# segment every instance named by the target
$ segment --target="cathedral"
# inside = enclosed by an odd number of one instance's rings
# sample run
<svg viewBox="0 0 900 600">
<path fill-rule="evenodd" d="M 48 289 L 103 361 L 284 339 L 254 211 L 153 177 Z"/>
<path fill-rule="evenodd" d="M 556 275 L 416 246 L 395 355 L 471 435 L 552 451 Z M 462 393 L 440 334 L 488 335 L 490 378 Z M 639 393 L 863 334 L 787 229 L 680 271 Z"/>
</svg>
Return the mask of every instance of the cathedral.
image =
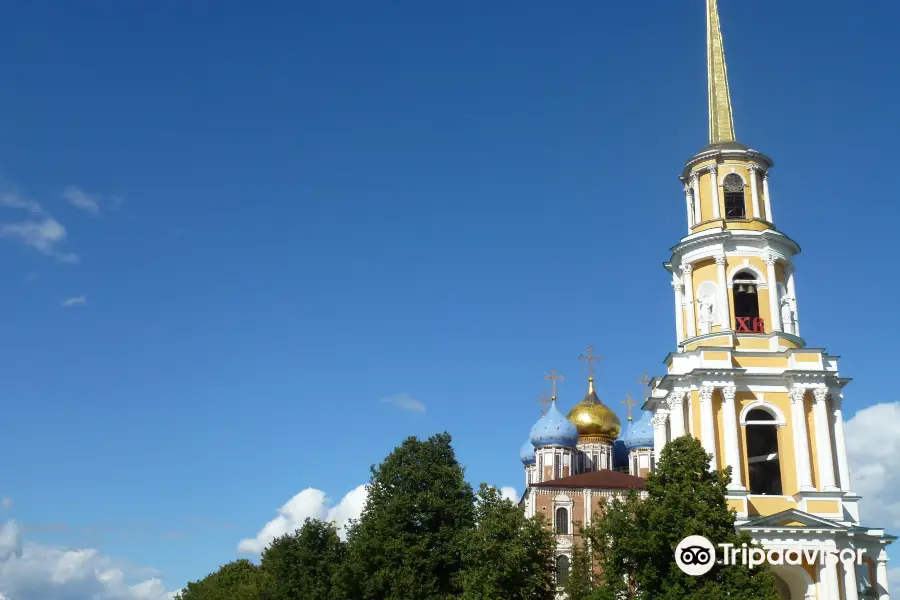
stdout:
<svg viewBox="0 0 900 600">
<path fill-rule="evenodd" d="M 564 415 L 556 403 L 556 373 L 549 375 L 554 387 L 548 409 L 533 427 L 520 453 L 527 483 L 521 502 L 528 516 L 544 514 L 557 537 L 557 584 L 562 598 L 579 523 L 588 523 L 606 500 L 643 487 L 644 477 L 653 470 L 666 442 L 686 434 L 697 438 L 711 457 L 712 468 L 733 470 L 727 503 L 737 514 L 736 526 L 770 550 L 852 551 L 862 556 L 862 564 L 852 569 L 837 561 L 812 561 L 772 567 L 782 598 L 793 600 L 889 600 L 886 546 L 896 539 L 883 530 L 860 525 L 860 497 L 852 489 L 843 429 L 843 389 L 851 380 L 839 374 L 839 358 L 807 344 L 801 336 L 793 257 L 801 251 L 797 243 L 776 227 L 770 184 L 771 157 L 736 141 L 717 0 L 706 0 L 709 144 L 686 162 L 681 175 L 687 231 L 665 264 L 673 290 L 676 346 L 665 359 L 666 373 L 651 380 L 640 418 L 629 422 L 624 433 L 618 416 L 599 400 L 590 375 L 585 398 Z M 590 368 L 594 359 L 589 346 L 586 359 Z"/>
</svg>

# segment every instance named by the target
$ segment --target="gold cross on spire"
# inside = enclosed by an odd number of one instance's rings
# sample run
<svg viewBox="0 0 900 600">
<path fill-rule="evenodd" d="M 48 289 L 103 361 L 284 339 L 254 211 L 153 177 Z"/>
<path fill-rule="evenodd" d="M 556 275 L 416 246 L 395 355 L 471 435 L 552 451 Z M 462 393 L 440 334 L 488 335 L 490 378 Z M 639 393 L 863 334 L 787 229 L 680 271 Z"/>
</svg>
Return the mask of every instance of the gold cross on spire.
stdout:
<svg viewBox="0 0 900 600">
<path fill-rule="evenodd" d="M 541 404 L 541 409 L 542 415 L 545 415 L 550 401 L 546 391 L 544 391 L 541 396 L 537 398 L 537 402 Z"/>
<path fill-rule="evenodd" d="M 626 405 L 627 409 L 628 421 L 631 422 L 632 420 L 632 405 L 636 405 L 640 403 L 636 400 L 632 400 L 630 392 L 626 394 L 626 399 L 621 401 L 621 403 Z"/>
<path fill-rule="evenodd" d="M 588 366 L 589 379 L 593 380 L 594 368 L 593 363 L 597 362 L 598 363 L 603 360 L 603 356 L 595 356 L 593 353 L 593 349 L 592 345 L 588 345 L 586 349 L 586 354 L 581 355 L 578 357 L 579 361 L 586 362 Z"/>
<path fill-rule="evenodd" d="M 650 396 L 650 380 L 647 372 L 642 373 L 644 374 L 636 381 L 644 387 L 644 401 L 648 400 Z"/>
<path fill-rule="evenodd" d="M 564 377 L 555 369 L 551 369 L 550 373 L 544 377 L 545 379 L 551 381 L 552 388 L 551 393 L 551 401 L 556 399 L 556 387 L 557 381 L 563 381 Z"/>
</svg>

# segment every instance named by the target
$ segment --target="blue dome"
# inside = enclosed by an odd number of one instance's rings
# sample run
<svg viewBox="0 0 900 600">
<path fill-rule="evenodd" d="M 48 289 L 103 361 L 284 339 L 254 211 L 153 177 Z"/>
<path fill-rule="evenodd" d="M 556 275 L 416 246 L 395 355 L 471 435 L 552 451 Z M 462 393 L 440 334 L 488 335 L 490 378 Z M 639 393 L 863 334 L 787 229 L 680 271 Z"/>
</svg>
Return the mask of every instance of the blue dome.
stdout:
<svg viewBox="0 0 900 600">
<path fill-rule="evenodd" d="M 628 451 L 622 439 L 614 441 L 613 448 L 613 468 L 626 467 L 628 466 Z"/>
<path fill-rule="evenodd" d="M 630 424 L 621 440 L 626 448 L 629 450 L 636 448 L 653 448 L 654 444 L 654 436 L 653 427 L 651 421 L 652 417 L 652 413 L 648 412 L 644 412 L 643 416 L 636 422 Z"/>
<path fill-rule="evenodd" d="M 536 449 L 545 446 L 562 446 L 575 447 L 578 440 L 578 431 L 574 424 L 567 419 L 557 408 L 554 398 L 547 413 L 531 428 L 530 439 Z"/>
<path fill-rule="evenodd" d="M 524 444 L 520 447 L 520 457 L 522 462 L 527 465 L 532 464 L 536 463 L 535 450 L 534 446 L 530 440 L 526 440 Z"/>
</svg>

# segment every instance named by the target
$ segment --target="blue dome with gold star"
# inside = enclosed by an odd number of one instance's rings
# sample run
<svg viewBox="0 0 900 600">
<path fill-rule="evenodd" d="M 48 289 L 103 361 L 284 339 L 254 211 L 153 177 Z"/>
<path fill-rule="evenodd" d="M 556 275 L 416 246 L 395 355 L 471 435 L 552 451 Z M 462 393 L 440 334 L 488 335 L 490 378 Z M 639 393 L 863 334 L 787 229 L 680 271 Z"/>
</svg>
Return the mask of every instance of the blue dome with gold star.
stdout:
<svg viewBox="0 0 900 600">
<path fill-rule="evenodd" d="M 535 448 L 547 446 L 560 446 L 575 447 L 578 440 L 578 431 L 574 424 L 565 417 L 556 407 L 556 398 L 552 398 L 550 407 L 547 412 L 531 429 L 530 440 Z"/>
<path fill-rule="evenodd" d="M 529 438 L 521 447 L 520 450 L 520 458 L 524 465 L 533 464 L 536 462 L 535 451 L 534 445 L 532 443 Z"/>
<path fill-rule="evenodd" d="M 639 420 L 630 424 L 621 439 L 625 447 L 629 450 L 636 448 L 654 448 L 654 435 L 652 423 L 652 413 L 643 410 L 643 414 Z"/>
</svg>

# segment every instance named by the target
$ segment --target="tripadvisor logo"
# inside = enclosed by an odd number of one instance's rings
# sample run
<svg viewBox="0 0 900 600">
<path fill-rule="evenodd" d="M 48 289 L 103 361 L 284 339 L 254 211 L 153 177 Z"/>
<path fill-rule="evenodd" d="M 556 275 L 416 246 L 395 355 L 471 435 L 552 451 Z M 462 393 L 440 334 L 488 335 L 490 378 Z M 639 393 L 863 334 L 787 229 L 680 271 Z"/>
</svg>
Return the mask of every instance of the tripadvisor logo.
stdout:
<svg viewBox="0 0 900 600">
<path fill-rule="evenodd" d="M 676 546 L 674 559 L 679 568 L 685 573 L 692 576 L 699 576 L 708 573 L 716 563 L 728 566 L 741 564 L 751 569 L 763 564 L 776 565 L 827 564 L 833 564 L 839 561 L 848 566 L 853 564 L 862 565 L 864 550 L 857 548 L 838 551 L 826 549 L 791 548 L 765 550 L 761 548 L 752 548 L 744 544 L 737 548 L 734 544 L 722 543 L 717 545 L 721 550 L 721 558 L 717 562 L 715 546 L 706 537 L 694 535 L 686 537 Z"/>
</svg>

